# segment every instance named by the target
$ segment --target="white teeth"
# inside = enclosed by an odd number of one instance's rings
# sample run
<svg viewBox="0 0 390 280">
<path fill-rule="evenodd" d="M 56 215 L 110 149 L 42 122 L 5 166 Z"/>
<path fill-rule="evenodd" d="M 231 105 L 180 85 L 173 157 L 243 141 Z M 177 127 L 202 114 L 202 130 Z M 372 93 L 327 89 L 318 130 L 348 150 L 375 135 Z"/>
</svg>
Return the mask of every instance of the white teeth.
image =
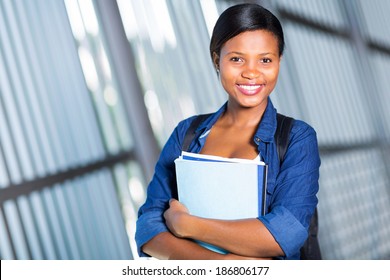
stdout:
<svg viewBox="0 0 390 280">
<path fill-rule="evenodd" d="M 239 85 L 240 87 L 246 90 L 255 90 L 259 88 L 261 86 L 259 85 Z"/>
</svg>

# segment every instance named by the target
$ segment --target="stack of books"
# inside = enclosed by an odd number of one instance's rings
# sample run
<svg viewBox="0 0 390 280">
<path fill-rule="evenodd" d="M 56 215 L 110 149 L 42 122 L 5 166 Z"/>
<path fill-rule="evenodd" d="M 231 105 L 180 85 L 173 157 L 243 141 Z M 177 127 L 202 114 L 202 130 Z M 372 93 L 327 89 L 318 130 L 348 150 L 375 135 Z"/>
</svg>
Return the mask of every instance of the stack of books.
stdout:
<svg viewBox="0 0 390 280">
<path fill-rule="evenodd" d="M 191 214 L 197 216 L 205 218 L 230 220 L 250 218 L 255 218 L 265 214 L 265 208 L 267 169 L 267 165 L 263 162 L 259 160 L 251 160 L 220 157 L 184 152 L 175 162 L 177 180 L 178 194 L 179 201 L 185 205 Z M 206 247 L 217 252 L 226 253 L 226 251 L 201 243 Z"/>
</svg>

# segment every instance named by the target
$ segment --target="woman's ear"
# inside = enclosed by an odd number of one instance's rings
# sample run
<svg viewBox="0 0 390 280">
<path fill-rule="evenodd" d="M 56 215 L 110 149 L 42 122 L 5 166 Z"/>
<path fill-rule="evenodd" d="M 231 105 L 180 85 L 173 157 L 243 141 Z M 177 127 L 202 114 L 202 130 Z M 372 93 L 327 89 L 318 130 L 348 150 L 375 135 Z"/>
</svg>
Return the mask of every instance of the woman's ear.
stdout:
<svg viewBox="0 0 390 280">
<path fill-rule="evenodd" d="M 219 69 L 219 56 L 215 53 L 217 52 L 213 52 L 213 62 L 214 66 L 218 73 Z"/>
</svg>

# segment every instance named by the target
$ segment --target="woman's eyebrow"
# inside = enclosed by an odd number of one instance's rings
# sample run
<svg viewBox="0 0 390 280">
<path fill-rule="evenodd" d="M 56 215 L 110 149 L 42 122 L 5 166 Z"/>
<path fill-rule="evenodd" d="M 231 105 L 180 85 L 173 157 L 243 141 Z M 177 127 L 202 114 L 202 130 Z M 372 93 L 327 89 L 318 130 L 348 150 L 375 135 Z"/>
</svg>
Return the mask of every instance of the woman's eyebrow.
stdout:
<svg viewBox="0 0 390 280">
<path fill-rule="evenodd" d="M 225 54 L 229 55 L 233 54 L 238 55 L 243 55 L 245 54 L 237 51 L 232 51 Z"/>
<path fill-rule="evenodd" d="M 232 55 L 230 54 L 240 55 L 244 55 L 246 54 L 238 51 L 232 51 L 225 54 L 228 55 Z M 275 55 L 275 56 L 278 54 L 271 52 L 263 52 L 265 53 L 261 53 L 257 54 L 260 56 L 269 55 Z"/>
</svg>

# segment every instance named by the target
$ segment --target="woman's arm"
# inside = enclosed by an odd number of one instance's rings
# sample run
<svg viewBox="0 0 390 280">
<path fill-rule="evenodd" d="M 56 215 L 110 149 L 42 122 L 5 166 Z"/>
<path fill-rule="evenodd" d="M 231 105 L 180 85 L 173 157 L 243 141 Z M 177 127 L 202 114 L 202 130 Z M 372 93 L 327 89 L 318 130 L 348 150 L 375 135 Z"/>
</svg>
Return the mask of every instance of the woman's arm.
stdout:
<svg viewBox="0 0 390 280">
<path fill-rule="evenodd" d="M 170 230 L 176 237 L 183 238 L 189 238 L 199 240 L 223 248 L 232 253 L 237 255 L 257 258 L 266 258 L 284 255 L 283 251 L 265 226 L 257 218 L 228 221 L 202 218 L 190 215 L 184 205 L 176 200 L 172 199 L 168 210 L 163 214 L 167 225 Z"/>
<path fill-rule="evenodd" d="M 151 256 L 155 257 L 159 259 L 176 260 L 183 260 L 187 259 L 196 260 L 235 260 L 256 259 L 260 258 L 254 258 L 241 256 L 230 253 L 225 255 L 214 252 L 207 249 L 190 240 L 182 238 L 178 238 L 169 232 L 164 232 L 157 235 L 144 245 L 142 249 L 145 253 Z"/>
</svg>

